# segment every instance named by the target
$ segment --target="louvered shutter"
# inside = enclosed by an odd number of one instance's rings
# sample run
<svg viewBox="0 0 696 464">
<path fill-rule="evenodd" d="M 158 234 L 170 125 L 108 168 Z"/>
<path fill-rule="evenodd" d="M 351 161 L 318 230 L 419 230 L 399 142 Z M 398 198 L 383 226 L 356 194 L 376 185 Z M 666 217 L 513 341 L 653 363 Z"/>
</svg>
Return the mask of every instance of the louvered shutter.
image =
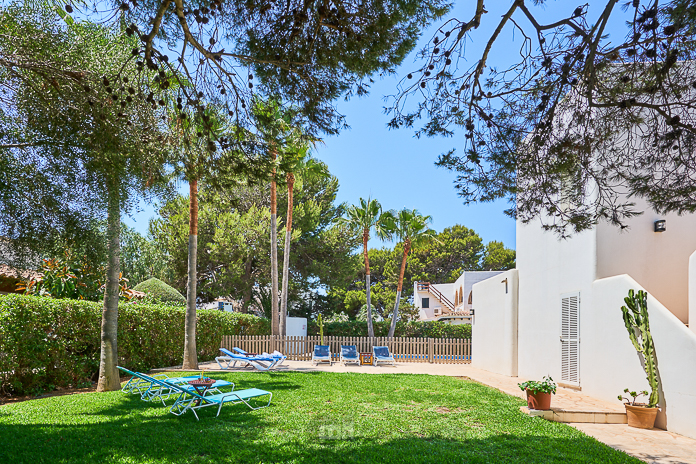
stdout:
<svg viewBox="0 0 696 464">
<path fill-rule="evenodd" d="M 580 293 L 561 295 L 561 337 L 561 381 L 565 383 L 574 384 L 579 384 L 579 315 Z"/>
</svg>

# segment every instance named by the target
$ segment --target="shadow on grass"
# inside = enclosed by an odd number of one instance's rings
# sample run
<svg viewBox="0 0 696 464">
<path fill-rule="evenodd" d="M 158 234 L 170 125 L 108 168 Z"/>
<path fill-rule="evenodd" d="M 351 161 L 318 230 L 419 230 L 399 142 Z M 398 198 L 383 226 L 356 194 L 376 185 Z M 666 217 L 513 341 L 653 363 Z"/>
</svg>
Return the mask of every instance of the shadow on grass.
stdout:
<svg viewBox="0 0 696 464">
<path fill-rule="evenodd" d="M 245 463 L 268 462 L 352 463 L 451 463 L 456 462 L 479 463 L 636 463 L 640 462 L 598 443 L 590 437 L 557 438 L 529 435 L 499 434 L 481 438 L 466 438 L 463 430 L 461 440 L 440 435 L 420 436 L 405 432 L 400 436 L 383 439 L 361 435 L 350 423 L 346 426 L 309 420 L 289 432 L 287 424 L 274 424 L 273 407 L 254 412 L 242 405 L 224 407 L 219 417 L 215 417 L 216 407 L 199 410 L 200 422 L 190 414 L 175 418 L 162 404 L 142 402 L 137 396 L 125 396 L 107 407 L 97 408 L 92 405 L 90 414 L 67 410 L 60 412 L 60 423 L 9 424 L 0 422 L 0 462 L 63 463 L 119 462 L 208 463 L 234 462 Z M 76 422 L 97 420 L 88 424 Z"/>
</svg>

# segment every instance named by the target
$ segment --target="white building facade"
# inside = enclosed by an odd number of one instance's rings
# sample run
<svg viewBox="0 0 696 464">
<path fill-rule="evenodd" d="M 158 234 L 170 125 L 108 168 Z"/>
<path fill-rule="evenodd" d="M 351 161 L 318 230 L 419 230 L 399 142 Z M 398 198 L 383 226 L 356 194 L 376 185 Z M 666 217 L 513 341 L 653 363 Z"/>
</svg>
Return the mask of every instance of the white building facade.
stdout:
<svg viewBox="0 0 696 464">
<path fill-rule="evenodd" d="M 628 232 L 603 224 L 565 240 L 543 230 L 540 224 L 517 224 L 517 269 L 474 285 L 473 364 L 483 369 L 507 375 L 536 379 L 548 374 L 561 384 L 581 390 L 584 394 L 614 402 L 625 387 L 634 390 L 649 389 L 640 359 L 629 339 L 622 317 L 621 307 L 629 289 L 645 289 L 649 294 L 648 305 L 662 391 L 657 426 L 688 436 L 696 438 L 696 335 L 696 281 L 696 215 L 658 215 L 640 203 L 646 213 L 628 220 Z M 655 222 L 665 220 L 665 231 L 656 231 Z"/>
</svg>

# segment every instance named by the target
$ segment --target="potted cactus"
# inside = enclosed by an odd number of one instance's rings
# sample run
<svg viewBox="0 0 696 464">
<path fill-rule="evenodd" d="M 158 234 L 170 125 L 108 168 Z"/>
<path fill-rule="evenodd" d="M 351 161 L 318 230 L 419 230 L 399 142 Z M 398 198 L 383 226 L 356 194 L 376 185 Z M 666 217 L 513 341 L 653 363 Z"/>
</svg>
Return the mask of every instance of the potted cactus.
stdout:
<svg viewBox="0 0 696 464">
<path fill-rule="evenodd" d="M 652 336 L 650 330 L 647 303 L 647 293 L 640 289 L 636 294 L 632 288 L 625 299 L 626 305 L 621 307 L 624 322 L 633 345 L 643 360 L 643 365 L 651 391 L 645 391 L 638 393 L 629 391 L 629 388 L 623 391 L 633 398 L 632 400 L 619 394 L 619 400 L 625 401 L 628 425 L 633 427 L 649 429 L 653 428 L 658 410 L 659 394 L 659 379 L 657 373 L 657 363 Z M 648 396 L 648 403 L 637 403 L 637 398 L 641 396 Z"/>
<path fill-rule="evenodd" d="M 551 377 L 547 376 L 542 378 L 542 381 L 536 381 L 532 380 L 521 383 L 517 383 L 521 390 L 526 392 L 527 398 L 528 408 L 538 410 L 546 410 L 550 409 L 551 395 L 556 393 L 557 386 Z"/>
</svg>

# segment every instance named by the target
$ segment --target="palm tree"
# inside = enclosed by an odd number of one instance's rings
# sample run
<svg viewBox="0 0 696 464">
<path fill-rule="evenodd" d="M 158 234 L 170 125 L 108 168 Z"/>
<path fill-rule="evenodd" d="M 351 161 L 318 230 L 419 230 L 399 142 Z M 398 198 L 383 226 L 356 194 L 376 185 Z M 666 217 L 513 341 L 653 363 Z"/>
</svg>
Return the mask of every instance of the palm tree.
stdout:
<svg viewBox="0 0 696 464">
<path fill-rule="evenodd" d="M 256 121 L 262 143 L 268 146 L 273 164 L 271 175 L 270 195 L 271 225 L 270 229 L 271 241 L 271 335 L 281 335 L 278 295 L 277 229 L 277 168 L 280 164 L 287 163 L 288 159 L 286 147 L 294 148 L 297 142 L 302 137 L 298 128 L 292 125 L 293 113 L 282 108 L 279 102 L 275 100 L 263 101 L 259 99 L 254 102 L 253 115 Z"/>
<path fill-rule="evenodd" d="M 290 164 L 286 176 L 288 195 L 285 244 L 284 252 L 280 315 L 280 335 L 286 335 L 287 302 L 288 298 L 289 268 L 289 262 L 292 231 L 293 209 L 293 199 L 294 189 L 296 182 L 301 190 L 303 180 L 307 178 L 329 176 L 326 165 L 309 156 L 308 151 L 309 145 L 302 139 L 293 160 Z"/>
<path fill-rule="evenodd" d="M 220 138 L 225 128 L 225 117 L 214 107 L 210 106 L 203 111 L 188 119 L 174 118 L 175 132 L 179 134 L 183 140 L 181 155 L 175 173 L 189 183 L 189 226 L 188 259 L 187 300 L 185 320 L 185 330 L 183 364 L 184 369 L 198 369 L 196 340 L 197 265 L 198 205 L 198 187 L 199 181 L 211 175 L 210 170 L 217 148 L 214 141 Z"/>
<path fill-rule="evenodd" d="M 368 331 L 368 337 L 374 337 L 374 331 L 372 318 L 370 292 L 370 271 L 368 251 L 368 243 L 371 230 L 374 230 L 377 236 L 382 239 L 386 239 L 390 237 L 392 230 L 387 226 L 394 223 L 392 213 L 388 211 L 383 213 L 380 203 L 375 199 L 368 198 L 367 200 L 360 198 L 360 206 L 353 205 L 346 209 L 347 218 L 340 218 L 340 222 L 345 224 L 352 229 L 362 231 L 363 235 L 363 252 L 365 265 L 366 281 L 366 300 Z"/>
<path fill-rule="evenodd" d="M 394 310 L 388 336 L 393 338 L 395 330 L 404 276 L 408 255 L 411 249 L 436 238 L 436 232 L 427 226 L 432 220 L 430 216 L 423 216 L 416 210 L 403 209 L 397 213 L 388 221 L 393 223 L 388 225 L 391 227 L 396 238 L 403 242 L 403 254 L 398 283 L 397 292 Z"/>
</svg>

